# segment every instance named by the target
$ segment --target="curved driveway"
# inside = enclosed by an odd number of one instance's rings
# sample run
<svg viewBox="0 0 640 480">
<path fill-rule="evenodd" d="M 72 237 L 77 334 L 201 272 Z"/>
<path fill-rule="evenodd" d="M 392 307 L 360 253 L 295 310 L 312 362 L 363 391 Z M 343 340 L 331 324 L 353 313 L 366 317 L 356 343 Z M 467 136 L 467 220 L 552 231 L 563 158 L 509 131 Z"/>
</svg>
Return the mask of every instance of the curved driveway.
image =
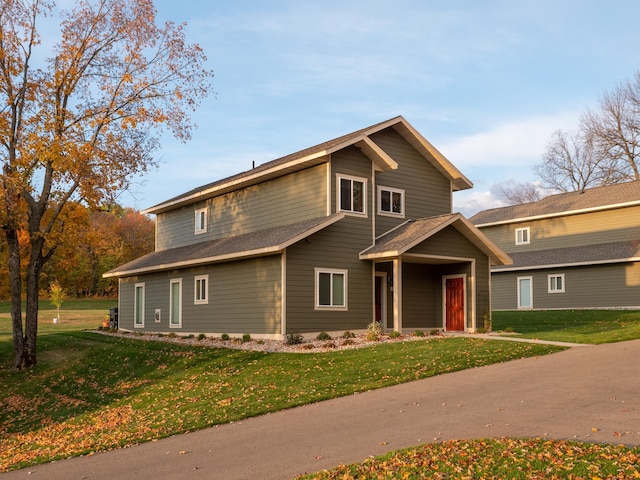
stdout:
<svg viewBox="0 0 640 480">
<path fill-rule="evenodd" d="M 452 439 L 496 437 L 542 437 L 640 445 L 640 339 L 629 342 L 574 348 L 548 356 L 518 360 L 445 375 L 298 408 L 125 449 L 62 461 L 0 475 L 0 479 L 163 479 L 290 479 L 300 473 L 313 472 L 341 464 L 361 461 L 369 456 L 422 443 Z"/>
</svg>

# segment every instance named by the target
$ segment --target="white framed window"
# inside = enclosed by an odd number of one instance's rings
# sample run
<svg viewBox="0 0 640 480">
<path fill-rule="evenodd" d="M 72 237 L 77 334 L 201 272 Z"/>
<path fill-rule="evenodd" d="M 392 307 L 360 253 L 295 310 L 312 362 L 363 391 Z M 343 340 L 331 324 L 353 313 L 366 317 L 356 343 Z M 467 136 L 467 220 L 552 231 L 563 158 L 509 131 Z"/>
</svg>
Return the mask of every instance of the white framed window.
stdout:
<svg viewBox="0 0 640 480">
<path fill-rule="evenodd" d="M 207 222 L 208 210 L 206 207 L 201 209 L 197 209 L 195 212 L 195 233 L 196 235 L 204 233 L 207 231 Z"/>
<path fill-rule="evenodd" d="M 405 194 L 404 190 L 387 187 L 378 186 L 377 193 L 378 191 L 378 213 L 382 215 L 387 215 L 404 217 L 404 200 Z"/>
<path fill-rule="evenodd" d="M 136 283 L 134 287 L 134 328 L 144 328 L 145 320 L 145 283 Z"/>
<path fill-rule="evenodd" d="M 565 293 L 565 278 L 564 274 L 549 274 L 548 277 L 548 293 Z"/>
<path fill-rule="evenodd" d="M 529 276 L 525 277 L 517 277 L 517 298 L 518 302 L 517 309 L 533 309 L 533 277 Z"/>
<path fill-rule="evenodd" d="M 367 209 L 366 203 L 367 191 L 367 182 L 366 178 L 342 176 L 339 175 L 337 185 L 338 207 L 340 211 L 348 212 L 362 215 L 366 215 Z"/>
<path fill-rule="evenodd" d="M 169 326 L 172 328 L 182 328 L 182 278 L 177 279 L 172 279 L 170 282 L 170 297 L 169 320 Z"/>
<path fill-rule="evenodd" d="M 195 289 L 194 298 L 194 304 L 208 304 L 208 275 L 201 275 L 195 277 L 194 284 L 194 291 Z"/>
<path fill-rule="evenodd" d="M 517 228 L 515 231 L 515 244 L 517 245 L 521 245 L 530 244 L 530 227 L 525 227 L 521 228 Z"/>
<path fill-rule="evenodd" d="M 347 310 L 347 295 L 348 291 L 347 287 L 348 275 L 348 270 L 315 268 L 315 310 L 327 309 L 336 310 Z"/>
</svg>

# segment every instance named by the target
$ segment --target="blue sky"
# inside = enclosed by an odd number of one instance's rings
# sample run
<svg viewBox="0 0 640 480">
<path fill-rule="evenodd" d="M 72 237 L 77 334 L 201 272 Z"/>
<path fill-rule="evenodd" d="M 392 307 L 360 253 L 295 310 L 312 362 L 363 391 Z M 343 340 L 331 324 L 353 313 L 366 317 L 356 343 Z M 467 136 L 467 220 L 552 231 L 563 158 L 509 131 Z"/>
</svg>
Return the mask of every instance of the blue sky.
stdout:
<svg viewBox="0 0 640 480">
<path fill-rule="evenodd" d="M 158 155 L 160 169 L 146 175 L 133 194 L 122 196 L 122 202 L 142 210 L 190 189 L 251 168 L 253 162 L 259 164 L 401 114 L 476 184 L 473 190 L 454 194 L 454 209 L 470 215 L 479 210 L 499 205 L 496 193 L 503 184 L 536 180 L 530 166 L 539 161 L 552 132 L 557 129 L 574 130 L 581 112 L 596 106 L 600 93 L 632 77 L 640 67 L 640 3 L 636 0 L 485 0 L 481 1 L 433 0 L 275 0 L 195 1 L 155 0 L 160 19 L 187 23 L 188 40 L 202 45 L 214 74 L 212 94 L 193 116 L 199 127 L 186 145 L 165 137 Z"/>
</svg>

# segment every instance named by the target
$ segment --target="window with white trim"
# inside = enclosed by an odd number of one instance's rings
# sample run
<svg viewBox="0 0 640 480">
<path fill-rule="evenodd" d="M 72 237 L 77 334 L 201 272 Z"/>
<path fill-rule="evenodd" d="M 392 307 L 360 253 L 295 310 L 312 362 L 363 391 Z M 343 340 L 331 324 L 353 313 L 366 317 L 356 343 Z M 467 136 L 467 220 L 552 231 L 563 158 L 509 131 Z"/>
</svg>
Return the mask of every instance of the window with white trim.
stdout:
<svg viewBox="0 0 640 480">
<path fill-rule="evenodd" d="M 315 268 L 315 309 L 347 309 L 347 280 L 348 270 L 329 269 Z"/>
<path fill-rule="evenodd" d="M 194 284 L 194 288 L 195 292 L 194 297 L 194 304 L 208 304 L 208 275 L 201 275 L 195 277 Z"/>
<path fill-rule="evenodd" d="M 209 209 L 205 208 L 195 210 L 195 234 L 201 234 L 207 232 L 207 222 L 208 210 Z"/>
<path fill-rule="evenodd" d="M 548 277 L 548 293 L 565 293 L 565 278 L 564 274 L 549 274 Z"/>
<path fill-rule="evenodd" d="M 137 283 L 134 287 L 134 328 L 143 328 L 145 319 L 145 283 Z"/>
<path fill-rule="evenodd" d="M 384 215 L 400 216 L 404 218 L 404 190 L 380 186 L 378 188 L 378 213 Z"/>
<path fill-rule="evenodd" d="M 182 328 L 182 279 L 172 279 L 170 282 L 170 297 L 169 320 L 169 326 L 172 328 Z"/>
<path fill-rule="evenodd" d="M 530 244 L 530 227 L 525 227 L 521 228 L 517 228 L 515 231 L 515 244 L 517 245 L 521 245 Z"/>
<path fill-rule="evenodd" d="M 366 215 L 366 189 L 367 183 L 366 179 L 357 177 L 338 176 L 338 200 L 339 210 L 352 213 Z"/>
</svg>

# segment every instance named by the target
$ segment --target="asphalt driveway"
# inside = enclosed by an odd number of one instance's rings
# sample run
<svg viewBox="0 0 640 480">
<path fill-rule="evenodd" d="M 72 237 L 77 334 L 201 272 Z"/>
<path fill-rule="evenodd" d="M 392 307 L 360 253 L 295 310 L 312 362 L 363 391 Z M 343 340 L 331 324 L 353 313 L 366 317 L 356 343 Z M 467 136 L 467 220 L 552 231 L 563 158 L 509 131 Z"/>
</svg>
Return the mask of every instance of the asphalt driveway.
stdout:
<svg viewBox="0 0 640 480">
<path fill-rule="evenodd" d="M 542 437 L 640 445 L 640 340 L 627 342 L 575 348 L 548 356 L 518 360 L 459 372 L 298 408 L 125 449 L 57 462 L 0 475 L 2 479 L 45 479 L 49 480 L 98 479 L 290 479 L 299 473 L 313 472 L 341 464 L 361 461 L 369 456 L 422 443 L 452 439 L 498 437 Z"/>
</svg>

